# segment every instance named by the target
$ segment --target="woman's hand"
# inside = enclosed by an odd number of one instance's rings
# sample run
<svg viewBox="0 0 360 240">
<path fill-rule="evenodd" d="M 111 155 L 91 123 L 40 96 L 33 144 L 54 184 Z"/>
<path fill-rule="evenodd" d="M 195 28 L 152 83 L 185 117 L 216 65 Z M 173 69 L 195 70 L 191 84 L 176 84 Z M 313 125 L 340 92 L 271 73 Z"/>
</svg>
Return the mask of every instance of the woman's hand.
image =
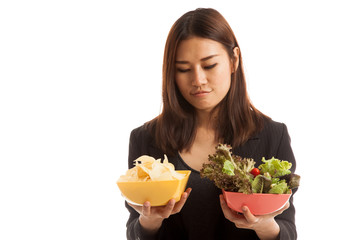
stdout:
<svg viewBox="0 0 360 240">
<path fill-rule="evenodd" d="M 186 201 L 192 189 L 188 188 L 182 195 L 179 202 L 175 202 L 175 199 L 170 199 L 166 206 L 151 207 L 150 202 L 146 201 L 142 206 L 139 206 L 127 203 L 140 214 L 139 221 L 141 225 L 144 229 L 150 233 L 155 233 L 161 226 L 163 220 L 167 218 L 171 215 L 180 212 Z"/>
<path fill-rule="evenodd" d="M 269 239 L 276 239 L 279 234 L 280 230 L 279 226 L 275 221 L 274 217 L 280 214 L 288 208 L 289 208 L 290 204 L 289 202 L 281 209 L 273 213 L 265 215 L 258 216 L 254 216 L 250 211 L 248 207 L 244 206 L 242 210 L 243 210 L 243 215 L 239 214 L 228 207 L 224 199 L 223 195 L 220 195 L 220 201 L 221 207 L 225 217 L 230 221 L 234 223 L 237 228 L 242 228 L 251 229 L 255 231 L 260 239 L 264 240 Z"/>
</svg>

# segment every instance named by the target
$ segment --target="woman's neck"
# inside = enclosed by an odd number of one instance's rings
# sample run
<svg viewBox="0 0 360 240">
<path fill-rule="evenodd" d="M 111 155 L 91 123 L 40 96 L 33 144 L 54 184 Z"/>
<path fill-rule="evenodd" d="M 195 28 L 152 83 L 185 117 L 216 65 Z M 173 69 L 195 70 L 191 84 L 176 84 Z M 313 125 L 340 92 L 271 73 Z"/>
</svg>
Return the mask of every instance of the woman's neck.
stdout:
<svg viewBox="0 0 360 240">
<path fill-rule="evenodd" d="M 208 131 L 215 132 L 215 121 L 216 117 L 214 116 L 217 114 L 212 114 L 211 112 L 207 111 L 198 111 L 197 114 L 197 128 L 200 129 L 204 129 Z"/>
</svg>

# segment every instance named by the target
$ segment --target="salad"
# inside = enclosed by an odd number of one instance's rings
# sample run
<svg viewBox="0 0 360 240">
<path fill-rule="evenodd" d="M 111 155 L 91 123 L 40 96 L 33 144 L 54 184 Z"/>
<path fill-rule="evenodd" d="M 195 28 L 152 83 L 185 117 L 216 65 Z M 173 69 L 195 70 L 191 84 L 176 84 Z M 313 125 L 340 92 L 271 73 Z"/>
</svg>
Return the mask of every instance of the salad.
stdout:
<svg viewBox="0 0 360 240">
<path fill-rule="evenodd" d="M 200 176 L 203 178 L 207 178 L 214 182 L 217 187 L 226 191 L 237 192 L 248 194 L 255 193 L 284 194 L 289 194 L 291 189 L 299 187 L 300 176 L 291 172 L 290 169 L 292 165 L 290 162 L 273 158 L 266 160 L 263 156 L 262 160 L 262 164 L 256 168 L 254 159 L 248 158 L 242 158 L 231 153 L 232 146 L 224 144 L 219 144 L 216 148 L 216 153 L 208 156 L 210 163 L 205 163 L 200 171 Z"/>
</svg>

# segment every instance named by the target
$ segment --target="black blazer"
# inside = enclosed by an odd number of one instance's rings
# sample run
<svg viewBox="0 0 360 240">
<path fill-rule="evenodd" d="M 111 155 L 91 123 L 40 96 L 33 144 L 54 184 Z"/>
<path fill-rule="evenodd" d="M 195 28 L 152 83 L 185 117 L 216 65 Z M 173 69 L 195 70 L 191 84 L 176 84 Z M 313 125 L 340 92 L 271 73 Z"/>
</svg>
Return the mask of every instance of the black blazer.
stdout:
<svg viewBox="0 0 360 240">
<path fill-rule="evenodd" d="M 127 223 L 127 238 L 130 239 L 215 239 L 259 239 L 254 231 L 246 229 L 237 229 L 234 224 L 224 218 L 219 203 L 218 196 L 221 192 L 210 182 L 205 179 L 201 180 L 197 171 L 193 170 L 188 183 L 193 189 L 188 200 L 180 213 L 171 216 L 163 222 L 163 225 L 156 236 L 147 235 L 142 229 L 138 221 L 139 214 L 126 203 L 126 206 L 130 213 L 129 219 Z M 285 124 L 267 120 L 263 130 L 254 136 L 241 146 L 233 149 L 233 153 L 242 157 L 253 158 L 256 162 L 256 166 L 260 165 L 262 157 L 268 158 L 275 157 L 282 160 L 286 160 L 292 163 L 292 167 L 291 171 L 295 173 L 296 163 L 291 147 L 289 135 Z M 163 158 L 164 154 L 160 149 L 156 147 L 154 139 L 149 133 L 144 126 L 132 130 L 130 137 L 128 166 L 133 168 L 133 160 L 142 155 L 149 155 L 157 159 Z M 296 191 L 293 190 L 293 194 L 290 199 L 290 207 L 280 215 L 275 218 L 280 227 L 280 234 L 279 239 L 287 239 L 285 240 L 297 239 L 297 235 L 295 223 L 295 209 L 293 203 L 293 196 Z M 178 155 L 174 158 L 169 158 L 177 170 L 189 168 L 181 159 Z M 211 191 L 213 192 L 213 200 L 204 201 L 197 205 L 192 203 L 198 201 Z M 212 220 L 202 226 L 199 222 L 205 221 L 208 219 Z M 210 211 L 205 210 L 206 214 L 202 212 L 201 207 L 210 209 Z M 212 206 L 202 206 L 205 204 L 211 204 L 207 202 L 211 202 Z M 197 215 L 200 215 L 199 221 L 195 221 Z M 186 211 L 188 211 L 189 215 L 185 215 Z M 193 220 L 194 224 L 188 224 L 192 222 Z"/>
</svg>

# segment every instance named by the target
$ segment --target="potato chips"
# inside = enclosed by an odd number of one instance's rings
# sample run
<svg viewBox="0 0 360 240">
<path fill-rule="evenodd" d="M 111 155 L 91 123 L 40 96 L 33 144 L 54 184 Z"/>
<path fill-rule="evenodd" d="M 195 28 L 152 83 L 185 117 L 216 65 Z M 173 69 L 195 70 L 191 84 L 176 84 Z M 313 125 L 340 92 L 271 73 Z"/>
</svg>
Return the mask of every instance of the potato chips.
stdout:
<svg viewBox="0 0 360 240">
<path fill-rule="evenodd" d="M 119 181 L 125 181 L 123 182 L 132 181 L 156 181 L 175 180 L 179 180 L 185 177 L 185 174 L 177 173 L 173 164 L 169 163 L 166 155 L 164 155 L 164 160 L 162 164 L 160 159 L 156 160 L 152 157 L 145 155 L 138 157 L 135 161 L 135 166 L 127 171 L 125 175 L 120 176 Z"/>
</svg>

